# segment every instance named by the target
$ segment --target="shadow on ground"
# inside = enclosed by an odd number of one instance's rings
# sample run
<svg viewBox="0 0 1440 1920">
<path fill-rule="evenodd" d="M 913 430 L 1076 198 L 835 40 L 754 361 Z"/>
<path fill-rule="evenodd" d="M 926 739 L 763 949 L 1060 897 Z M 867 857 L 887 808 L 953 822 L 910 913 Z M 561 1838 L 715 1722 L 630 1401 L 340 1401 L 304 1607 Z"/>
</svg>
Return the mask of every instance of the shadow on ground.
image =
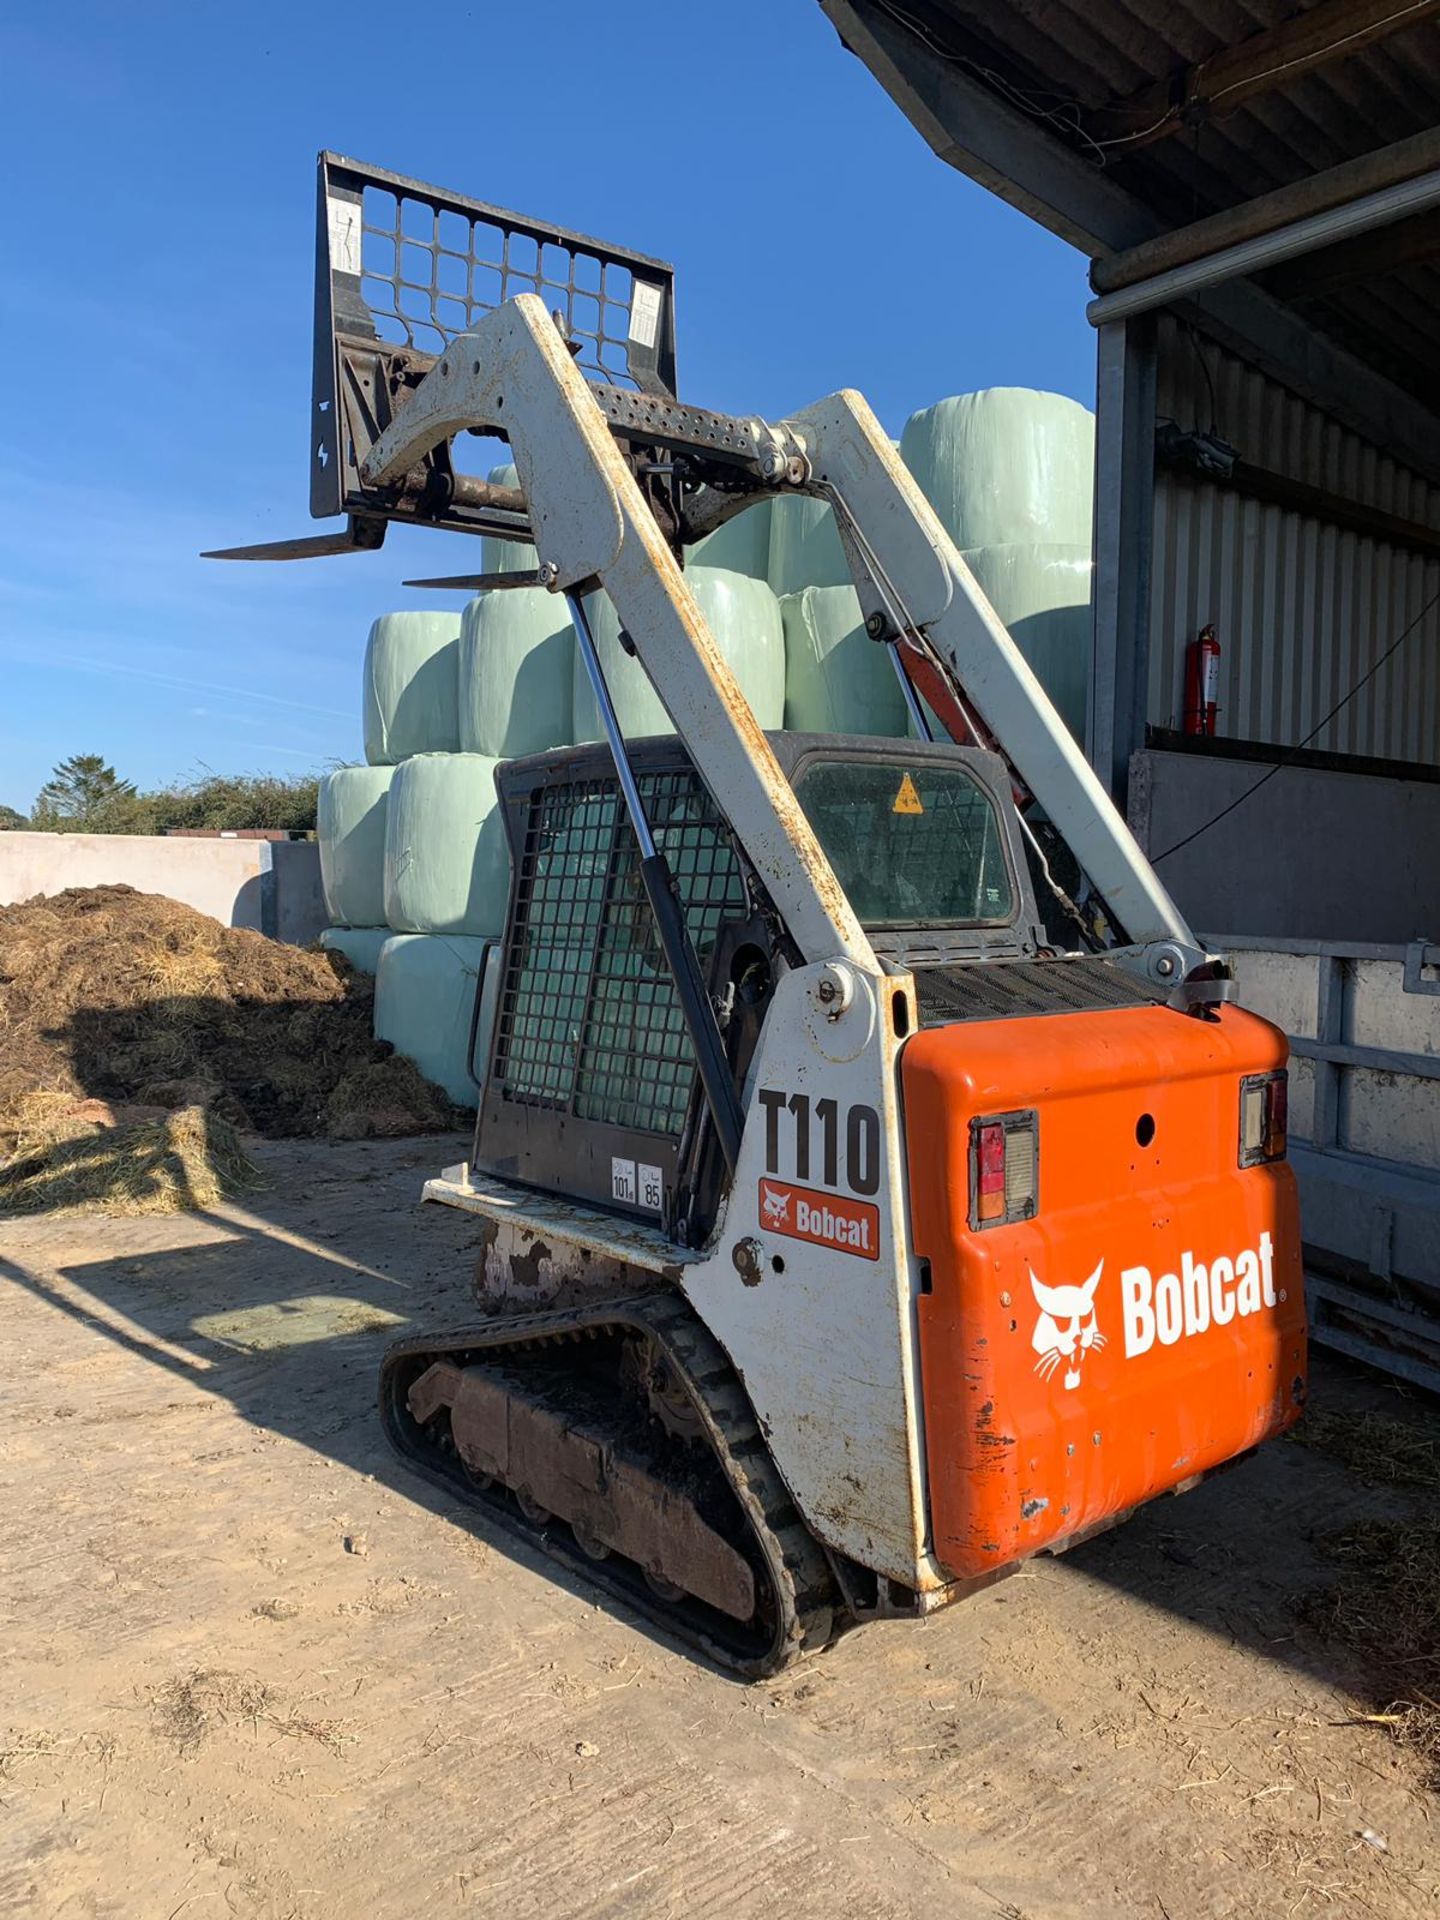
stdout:
<svg viewBox="0 0 1440 1920">
<path fill-rule="evenodd" d="M 478 1224 L 450 1208 L 417 1205 L 422 1178 L 469 1150 L 464 1137 L 452 1136 L 331 1146 L 309 1141 L 266 1143 L 255 1154 L 268 1186 L 239 1203 L 194 1213 L 131 1221 L 72 1215 L 7 1223 L 0 1239 L 0 1275 L 200 1392 L 222 1396 L 249 1420 L 376 1480 L 588 1598 L 584 1585 L 411 1472 L 388 1451 L 375 1410 L 375 1378 L 385 1342 L 406 1333 L 472 1320 Z M 1410 1510 L 1404 1493 L 1370 1489 L 1326 1456 L 1287 1440 L 1270 1446 L 1185 1496 L 1154 1502 L 1123 1527 L 1075 1549 L 1064 1562 L 1145 1607 L 1161 1609 L 1383 1707 L 1392 1695 L 1378 1678 L 1368 1679 L 1351 1652 L 1303 1626 L 1295 1597 L 1334 1578 L 1315 1541 L 1349 1521 Z M 1319 1354 L 1312 1399 L 1361 1412 L 1395 1404 L 1391 1385 Z M 83 1410 L 57 1404 L 57 1417 Z"/>
</svg>

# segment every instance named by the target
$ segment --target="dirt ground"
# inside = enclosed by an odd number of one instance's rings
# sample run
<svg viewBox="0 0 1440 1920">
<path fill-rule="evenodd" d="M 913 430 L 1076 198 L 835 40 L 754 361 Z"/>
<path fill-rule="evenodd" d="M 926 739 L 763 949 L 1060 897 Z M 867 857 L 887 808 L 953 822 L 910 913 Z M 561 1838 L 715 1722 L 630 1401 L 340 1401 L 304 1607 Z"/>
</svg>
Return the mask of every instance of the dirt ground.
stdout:
<svg viewBox="0 0 1440 1920">
<path fill-rule="evenodd" d="M 0 1225 L 0 1910 L 33 1916 L 281 1920 L 417 1915 L 883 1917 L 1261 1916 L 1433 1914 L 1440 1885 L 1440 1846 L 1416 1762 L 1358 1714 L 1357 1676 L 1295 1623 L 1294 1594 L 1329 1575 L 1308 1541 L 1324 1527 L 1395 1506 L 1318 1453 L 1287 1442 L 1060 1561 L 1045 1561 L 925 1626 L 875 1626 L 769 1687 L 731 1683 L 461 1514 L 387 1456 L 373 1410 L 372 1376 L 382 1344 L 400 1328 L 467 1318 L 476 1222 L 415 1200 L 422 1176 L 465 1150 L 444 1138 L 341 1146 L 275 1142 L 260 1151 L 274 1185 L 244 1207 L 144 1220 L 52 1219 Z M 1385 1403 L 1387 1388 L 1321 1364 L 1316 1393 Z"/>
</svg>

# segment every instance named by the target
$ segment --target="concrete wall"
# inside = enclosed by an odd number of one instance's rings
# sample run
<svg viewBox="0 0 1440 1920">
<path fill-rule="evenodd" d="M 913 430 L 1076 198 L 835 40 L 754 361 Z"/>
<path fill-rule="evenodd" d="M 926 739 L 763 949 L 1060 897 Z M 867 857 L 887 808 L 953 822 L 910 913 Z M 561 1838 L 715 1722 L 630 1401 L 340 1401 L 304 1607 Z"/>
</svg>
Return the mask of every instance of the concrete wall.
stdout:
<svg viewBox="0 0 1440 1920">
<path fill-rule="evenodd" d="M 1440 782 L 1287 766 L 1195 841 L 1158 863 L 1158 872 L 1193 926 L 1296 939 L 1404 944 L 1418 938 L 1440 938 Z M 1266 762 L 1217 755 L 1144 749 L 1132 755 L 1129 812 L 1138 841 L 1153 860 L 1252 788 L 1268 771 Z"/>
<path fill-rule="evenodd" d="M 0 906 L 67 889 L 118 883 L 181 901 L 228 925 L 255 929 L 295 944 L 307 944 L 328 924 L 321 893 L 318 846 L 314 843 L 145 836 L 0 832 Z"/>
</svg>

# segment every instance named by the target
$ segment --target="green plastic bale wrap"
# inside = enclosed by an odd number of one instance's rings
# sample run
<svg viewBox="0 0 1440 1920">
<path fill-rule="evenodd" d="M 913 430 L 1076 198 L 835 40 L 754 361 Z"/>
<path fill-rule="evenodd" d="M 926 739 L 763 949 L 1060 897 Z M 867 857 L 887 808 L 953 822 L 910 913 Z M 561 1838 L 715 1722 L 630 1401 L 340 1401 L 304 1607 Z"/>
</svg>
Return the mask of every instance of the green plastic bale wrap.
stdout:
<svg viewBox="0 0 1440 1920">
<path fill-rule="evenodd" d="M 687 565 L 728 570 L 759 580 L 768 581 L 770 560 L 772 500 L 767 497 L 753 503 L 687 551 Z"/>
<path fill-rule="evenodd" d="M 462 751 L 504 758 L 520 757 L 571 743 L 576 644 L 563 599 L 538 588 L 520 588 L 476 594 L 463 613 L 459 641 L 459 742 Z"/>
<path fill-rule="evenodd" d="M 470 1045 L 478 991 L 480 995 L 480 1017 L 476 1037 L 475 1060 L 483 1079 L 500 970 L 497 944 L 486 939 L 437 935 L 392 935 L 383 945 L 377 970 L 374 1009 L 374 1035 L 413 1062 L 426 1079 L 442 1089 L 457 1106 L 476 1109 L 480 1089 L 470 1073 Z"/>
<path fill-rule="evenodd" d="M 340 953 L 355 971 L 374 976 L 377 972 L 380 953 L 386 942 L 395 937 L 388 927 L 362 927 L 336 926 L 324 930 L 319 937 L 319 944 L 323 950 Z"/>
<path fill-rule="evenodd" d="M 538 568 L 539 562 L 536 550 L 531 544 L 488 535 L 482 537 L 480 545 L 482 573 L 506 573 L 532 571 Z M 511 488 L 519 487 L 518 469 L 512 464 L 502 464 L 492 469 L 486 477 L 491 484 Z"/>
<path fill-rule="evenodd" d="M 569 1100 L 583 1035 L 593 959 L 594 926 L 580 919 L 569 929 L 545 928 L 546 939 L 528 938 L 520 949 L 515 979 L 515 1007 L 509 1025 L 506 1088 L 512 1096 L 537 1100 Z M 547 936 L 566 930 L 575 938 L 563 943 Z"/>
<path fill-rule="evenodd" d="M 965 550 L 1016 544 L 1089 546 L 1091 537 L 1094 453 L 1094 417 L 1083 405 L 1062 395 L 1020 388 L 996 388 L 945 399 L 910 416 L 901 438 L 902 457 L 958 548 Z"/>
<path fill-rule="evenodd" d="M 686 578 L 707 623 L 763 728 L 779 728 L 783 723 L 785 700 L 785 639 L 779 604 L 766 583 L 731 571 L 697 566 L 687 569 Z M 675 732 L 674 728 L 639 659 L 626 654 L 619 641 L 619 619 L 607 594 L 594 594 L 586 600 L 598 654 L 623 733 L 630 739 Z M 577 653 L 574 683 L 574 728 L 577 742 L 602 738 L 600 718 L 584 667 Z"/>
<path fill-rule="evenodd" d="M 776 496 L 771 505 L 768 580 L 774 592 L 782 597 L 812 587 L 845 586 L 853 584 L 831 507 L 826 501 L 799 494 Z"/>
<path fill-rule="evenodd" d="M 373 766 L 393 766 L 413 754 L 458 751 L 458 663 L 459 615 L 451 613 L 401 612 L 380 616 L 372 625 L 365 654 L 363 700 L 365 758 Z"/>
<path fill-rule="evenodd" d="M 1092 608 L 1093 567 L 1089 547 L 1012 545 L 968 551 L 962 556 L 1076 740 L 1084 743 L 1093 639 Z"/>
<path fill-rule="evenodd" d="M 508 898 L 509 855 L 494 783 L 496 759 L 474 753 L 415 755 L 395 770 L 389 800 L 385 861 L 385 920 L 396 931 L 497 937 L 503 929 Z"/>
<path fill-rule="evenodd" d="M 786 670 L 785 728 L 793 731 L 904 737 L 909 727 L 908 709 L 887 648 L 868 637 L 858 598 L 852 586 L 813 587 L 781 600 L 785 636 Z"/>
<path fill-rule="evenodd" d="M 332 921 L 343 926 L 373 927 L 384 922 L 384 873 L 389 790 L 394 770 L 389 766 L 341 766 L 322 775 L 318 786 L 317 827 L 322 887 L 327 913 Z"/>
</svg>

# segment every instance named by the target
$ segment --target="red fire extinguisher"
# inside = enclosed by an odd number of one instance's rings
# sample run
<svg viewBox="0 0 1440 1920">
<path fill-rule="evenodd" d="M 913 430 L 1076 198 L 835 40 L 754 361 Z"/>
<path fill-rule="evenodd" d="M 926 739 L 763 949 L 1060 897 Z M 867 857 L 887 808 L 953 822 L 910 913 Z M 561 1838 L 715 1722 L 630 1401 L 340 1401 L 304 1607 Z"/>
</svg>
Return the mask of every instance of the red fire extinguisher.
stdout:
<svg viewBox="0 0 1440 1920">
<path fill-rule="evenodd" d="M 1187 735 L 1210 736 L 1215 735 L 1218 706 L 1218 687 L 1221 650 L 1213 625 L 1207 624 L 1187 646 L 1185 664 L 1184 731 Z"/>
</svg>

